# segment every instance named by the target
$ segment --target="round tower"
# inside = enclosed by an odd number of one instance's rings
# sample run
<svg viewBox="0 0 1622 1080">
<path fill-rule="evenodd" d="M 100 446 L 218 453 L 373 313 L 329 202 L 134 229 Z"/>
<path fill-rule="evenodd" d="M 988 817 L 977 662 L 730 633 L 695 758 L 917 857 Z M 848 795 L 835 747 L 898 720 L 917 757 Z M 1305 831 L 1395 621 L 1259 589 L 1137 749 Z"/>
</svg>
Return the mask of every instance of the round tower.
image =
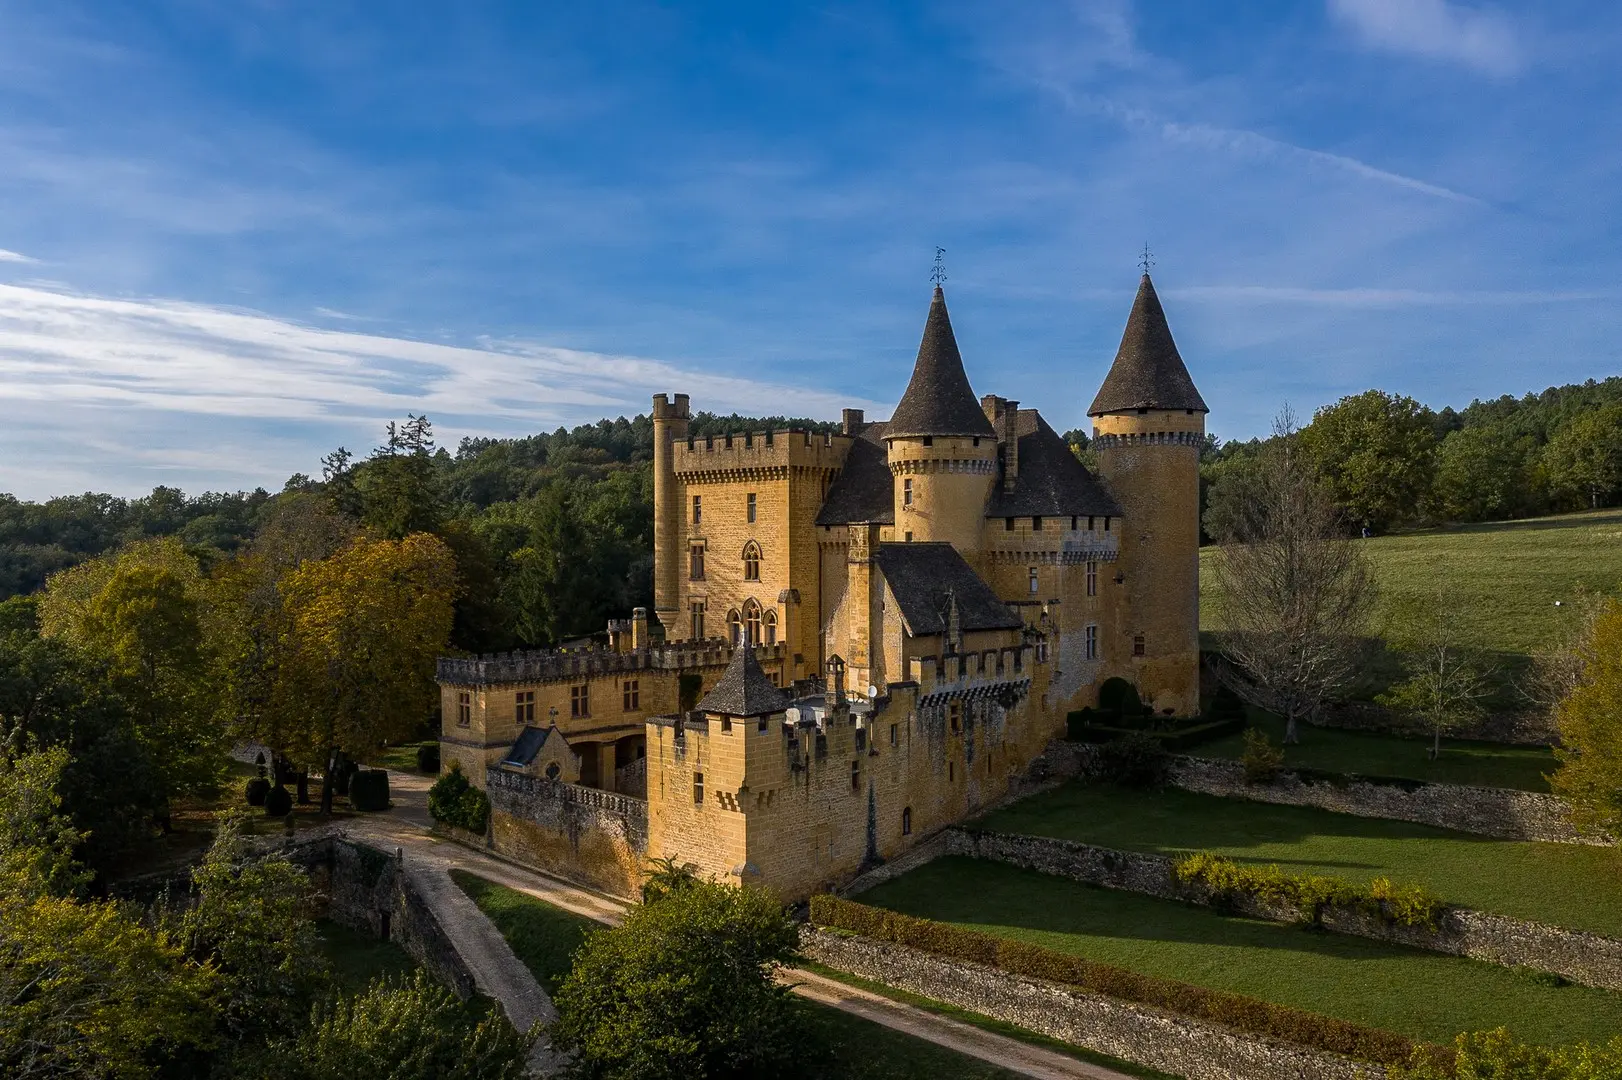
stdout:
<svg viewBox="0 0 1622 1080">
<path fill-rule="evenodd" d="M 884 432 L 890 471 L 894 477 L 895 541 L 949 542 L 962 554 L 980 550 L 986 503 L 997 474 L 997 440 L 995 431 L 970 386 L 953 332 L 942 289 L 936 286 L 912 377 Z"/>
<path fill-rule="evenodd" d="M 1102 649 L 1106 672 L 1129 678 L 1156 710 L 1191 716 L 1199 709 L 1199 454 L 1204 442 L 1206 407 L 1179 354 L 1149 275 L 1144 274 L 1112 367 L 1091 407 L 1100 474 L 1126 515 L 1119 525 L 1119 559 L 1116 565 L 1116 609 L 1112 637 Z"/>
<path fill-rule="evenodd" d="M 656 394 L 652 398 L 654 499 L 654 610 L 668 640 L 678 640 L 688 636 L 679 607 L 684 528 L 682 494 L 674 470 L 674 442 L 687 438 L 689 419 L 689 395 L 676 393 L 673 404 L 666 394 Z"/>
</svg>

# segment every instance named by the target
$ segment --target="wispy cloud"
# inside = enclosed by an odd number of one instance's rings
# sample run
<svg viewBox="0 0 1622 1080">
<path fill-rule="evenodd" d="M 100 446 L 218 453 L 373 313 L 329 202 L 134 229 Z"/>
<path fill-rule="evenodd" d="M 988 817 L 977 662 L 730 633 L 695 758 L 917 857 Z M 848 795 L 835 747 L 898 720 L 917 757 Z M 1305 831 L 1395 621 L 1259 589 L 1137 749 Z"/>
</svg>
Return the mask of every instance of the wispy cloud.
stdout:
<svg viewBox="0 0 1622 1080">
<path fill-rule="evenodd" d="M 1455 62 L 1495 76 L 1512 75 L 1523 67 L 1524 58 L 1515 27 L 1504 13 L 1488 9 L 1474 9 L 1444 0 L 1328 0 L 1330 14 L 1351 29 L 1365 45 L 1381 50 Z"/>
<path fill-rule="evenodd" d="M 37 263 L 39 260 L 30 257 L 17 252 L 4 249 L 0 249 L 0 263 L 9 263 L 32 264 Z"/>
<path fill-rule="evenodd" d="M 171 301 L 115 299 L 0 284 L 0 428 L 12 428 L 8 457 L 15 462 L 50 459 L 62 446 L 37 420 L 62 410 L 103 415 L 94 428 L 113 422 L 140 447 L 162 444 L 161 461 L 189 469 L 207 461 L 220 425 L 298 424 L 371 437 L 386 418 L 427 412 L 446 434 L 511 434 L 645 411 L 652 392 L 683 389 L 716 411 L 833 415 L 851 400 L 820 390 L 689 370 L 657 360 L 573 350 L 513 339 L 454 345 L 316 328 L 253 312 Z M 87 486 L 129 487 L 130 468 L 151 468 L 117 449 L 123 442 L 87 456 Z M 286 475 L 285 462 L 262 462 L 256 482 L 278 484 Z M 17 431 L 36 432 L 35 437 L 17 445 Z"/>
</svg>

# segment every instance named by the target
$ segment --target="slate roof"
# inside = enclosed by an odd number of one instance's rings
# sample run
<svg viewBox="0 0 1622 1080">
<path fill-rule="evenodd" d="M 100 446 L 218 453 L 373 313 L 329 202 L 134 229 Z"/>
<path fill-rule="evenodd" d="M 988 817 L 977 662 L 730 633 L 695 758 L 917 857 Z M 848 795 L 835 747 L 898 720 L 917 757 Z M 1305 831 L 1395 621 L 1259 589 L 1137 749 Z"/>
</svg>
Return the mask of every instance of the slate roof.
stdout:
<svg viewBox="0 0 1622 1080">
<path fill-rule="evenodd" d="M 994 489 L 985 514 L 989 518 L 1024 516 L 1122 516 L 1122 510 L 1103 485 L 1083 466 L 1064 441 L 1035 410 L 1021 410 L 1018 415 L 1017 448 L 1018 471 L 1013 492 L 1005 492 L 1000 482 Z"/>
<path fill-rule="evenodd" d="M 698 712 L 741 717 L 754 717 L 780 712 L 790 704 L 790 696 L 773 685 L 760 666 L 751 646 L 737 647 L 727 668 L 714 686 L 696 706 Z"/>
<path fill-rule="evenodd" d="M 1179 354 L 1149 275 L 1144 273 L 1115 360 L 1088 412 L 1090 416 L 1141 409 L 1191 409 L 1203 412 L 1209 411 L 1193 382 Z"/>
<path fill-rule="evenodd" d="M 961 631 L 1021 628 L 1023 621 L 968 564 L 950 543 L 933 543 L 881 543 L 874 558 L 897 601 L 908 629 L 914 637 L 946 633 L 951 599 L 955 598 Z"/>
<path fill-rule="evenodd" d="M 894 481 L 887 462 L 887 452 L 882 442 L 887 425 L 881 421 L 864 425 L 853 441 L 840 474 L 831 485 L 824 503 L 816 519 L 817 525 L 835 525 L 861 522 L 895 524 L 893 487 Z"/>
<path fill-rule="evenodd" d="M 515 741 L 508 753 L 501 762 L 502 765 L 524 767 L 531 764 L 543 746 L 553 728 L 542 728 L 531 726 L 526 726 Z"/>
<path fill-rule="evenodd" d="M 983 411 L 969 383 L 950 322 L 942 288 L 936 286 L 914 369 L 908 385 L 888 424 L 885 438 L 933 436 L 995 436 L 995 431 Z"/>
</svg>

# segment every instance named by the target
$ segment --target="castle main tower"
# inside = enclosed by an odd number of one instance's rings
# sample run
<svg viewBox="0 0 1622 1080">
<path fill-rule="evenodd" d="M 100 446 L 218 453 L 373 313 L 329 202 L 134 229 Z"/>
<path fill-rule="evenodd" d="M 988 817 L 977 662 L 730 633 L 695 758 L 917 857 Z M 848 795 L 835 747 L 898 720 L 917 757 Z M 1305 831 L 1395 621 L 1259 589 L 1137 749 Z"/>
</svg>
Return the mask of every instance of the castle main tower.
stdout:
<svg viewBox="0 0 1622 1080">
<path fill-rule="evenodd" d="M 911 380 L 884 431 L 889 467 L 894 479 L 895 541 L 949 542 L 961 553 L 970 557 L 981 548 L 986 503 L 997 472 L 997 436 L 969 384 L 950 322 L 942 288 L 936 286 Z"/>
<path fill-rule="evenodd" d="M 673 402 L 663 393 L 652 396 L 652 413 L 654 444 L 654 610 L 668 640 L 679 640 L 688 636 L 679 609 L 680 569 L 682 565 L 683 514 L 682 499 L 674 467 L 674 441 L 687 439 L 690 415 L 688 394 L 675 394 Z"/>
<path fill-rule="evenodd" d="M 1207 408 L 1179 354 L 1149 275 L 1144 273 L 1114 362 L 1088 413 L 1093 419 L 1101 475 L 1124 511 L 1118 567 L 1124 594 L 1114 641 L 1105 643 L 1106 670 L 1132 679 L 1157 711 L 1172 710 L 1178 715 L 1193 715 L 1199 708 L 1199 453 L 1204 441 Z"/>
</svg>

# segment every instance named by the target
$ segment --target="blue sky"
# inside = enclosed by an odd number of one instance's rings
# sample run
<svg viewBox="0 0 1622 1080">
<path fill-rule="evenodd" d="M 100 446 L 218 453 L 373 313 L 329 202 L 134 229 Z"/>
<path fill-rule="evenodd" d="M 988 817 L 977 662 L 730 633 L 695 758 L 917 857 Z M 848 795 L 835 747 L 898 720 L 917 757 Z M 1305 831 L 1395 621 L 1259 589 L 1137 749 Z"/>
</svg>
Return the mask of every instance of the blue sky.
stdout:
<svg viewBox="0 0 1622 1080">
<path fill-rule="evenodd" d="M 1619 372 L 1622 11 L 1607 3 L 1478 4 L 1436 0 L 776 4 L 77 3 L 0 0 L 0 490 L 36 498 L 69 491 L 275 487 L 338 443 L 368 449 L 387 419 L 427 410 L 447 443 L 467 433 L 516 434 L 644 410 L 653 391 L 689 391 L 697 408 L 834 416 L 842 403 L 884 414 L 904 387 L 923 322 L 934 246 L 946 247 L 952 315 L 975 388 L 1039 406 L 1059 430 L 1079 425 L 1117 344 L 1146 240 L 1175 334 L 1223 438 L 1257 435 L 1286 401 L 1299 412 L 1374 385 L 1440 405 Z"/>
</svg>

